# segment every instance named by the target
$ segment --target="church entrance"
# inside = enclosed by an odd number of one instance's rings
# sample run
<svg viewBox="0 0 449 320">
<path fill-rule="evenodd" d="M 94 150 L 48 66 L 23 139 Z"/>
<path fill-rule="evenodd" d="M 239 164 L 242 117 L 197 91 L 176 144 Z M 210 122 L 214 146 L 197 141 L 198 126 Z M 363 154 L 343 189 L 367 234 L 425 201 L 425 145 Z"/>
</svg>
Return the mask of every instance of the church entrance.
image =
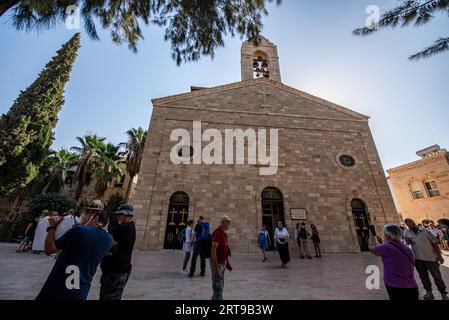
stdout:
<svg viewBox="0 0 449 320">
<path fill-rule="evenodd" d="M 370 226 L 369 217 L 365 202 L 359 199 L 353 199 L 351 202 L 352 212 L 358 240 L 362 252 L 363 251 L 369 251 L 369 224 Z"/>
<path fill-rule="evenodd" d="M 182 244 L 179 240 L 179 235 L 184 228 L 186 228 L 186 225 L 188 217 L 189 207 L 189 199 L 188 195 L 184 192 L 176 192 L 171 196 L 169 205 L 164 243 L 164 249 L 181 250 L 182 248 Z"/>
<path fill-rule="evenodd" d="M 263 190 L 261 195 L 262 203 L 262 223 L 266 225 L 266 229 L 269 233 L 271 242 L 271 249 L 273 249 L 274 239 L 274 231 L 277 226 L 278 221 L 282 221 L 285 227 L 285 224 L 283 198 L 281 191 L 279 189 L 272 187 L 268 187 Z"/>
</svg>

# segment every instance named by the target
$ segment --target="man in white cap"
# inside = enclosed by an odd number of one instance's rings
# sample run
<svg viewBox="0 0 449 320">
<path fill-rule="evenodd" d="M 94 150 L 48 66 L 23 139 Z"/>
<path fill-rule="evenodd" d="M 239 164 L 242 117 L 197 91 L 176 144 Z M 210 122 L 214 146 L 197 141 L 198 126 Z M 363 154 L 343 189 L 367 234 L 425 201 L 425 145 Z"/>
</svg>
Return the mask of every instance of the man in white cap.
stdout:
<svg viewBox="0 0 449 320">
<path fill-rule="evenodd" d="M 224 277 L 226 268 L 227 269 L 232 272 L 232 268 L 229 261 L 229 247 L 228 240 L 226 232 L 230 228 L 231 224 L 231 220 L 228 215 L 224 215 L 220 217 L 220 226 L 213 232 L 212 237 L 211 262 L 212 283 L 213 293 L 212 300 L 223 300 Z"/>
<path fill-rule="evenodd" d="M 133 248 L 135 243 L 136 235 L 136 231 L 135 224 L 133 220 L 134 216 L 134 210 L 132 204 L 122 204 L 116 213 L 118 224 L 110 228 L 109 231 L 113 238 L 113 242 L 110 254 L 103 258 L 101 265 L 102 273 L 100 281 L 101 285 L 100 292 L 100 300 L 121 300 L 124 289 L 131 273 L 132 266 L 131 261 Z"/>
</svg>

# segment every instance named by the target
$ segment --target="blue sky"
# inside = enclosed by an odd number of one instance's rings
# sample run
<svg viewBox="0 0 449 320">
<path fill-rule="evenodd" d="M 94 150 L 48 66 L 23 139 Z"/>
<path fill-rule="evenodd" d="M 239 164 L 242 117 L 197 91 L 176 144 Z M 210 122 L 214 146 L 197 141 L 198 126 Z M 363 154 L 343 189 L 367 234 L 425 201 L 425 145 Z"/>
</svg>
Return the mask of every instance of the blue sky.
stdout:
<svg viewBox="0 0 449 320">
<path fill-rule="evenodd" d="M 380 1 L 332 0 L 285 0 L 281 7 L 269 6 L 270 15 L 264 19 L 264 36 L 278 45 L 283 83 L 347 107 L 371 117 L 370 125 L 383 165 L 385 169 L 416 160 L 415 151 L 434 144 L 449 148 L 449 105 L 449 54 L 444 54 L 416 63 L 409 62 L 406 57 L 431 44 L 435 39 L 449 35 L 449 18 L 440 15 L 429 24 L 419 28 L 387 29 L 365 38 L 353 37 L 352 29 L 363 26 L 367 17 L 365 10 L 368 5 L 378 5 L 382 13 L 396 2 L 385 0 Z M 148 127 L 151 111 L 151 99 L 188 91 L 191 86 L 214 86 L 240 80 L 240 38 L 227 37 L 225 47 L 218 49 L 214 60 L 204 56 L 199 62 L 186 64 L 179 67 L 171 60 L 169 43 L 163 41 L 163 30 L 154 25 L 145 29 L 145 40 L 139 43 L 139 52 L 135 55 L 125 47 L 113 45 L 108 31 L 100 32 L 101 42 L 91 41 L 82 29 L 82 45 L 69 83 L 66 88 L 66 103 L 59 116 L 53 148 L 70 147 L 75 144 L 75 137 L 94 132 L 114 143 L 122 142 L 125 138 L 123 133 L 131 127 Z M 52 30 L 38 34 L 15 31 L 4 16 L 0 20 L 0 113 L 6 112 L 20 92 L 33 82 L 42 68 L 55 53 L 57 49 L 73 35 L 74 30 L 67 30 L 63 24 Z"/>
</svg>

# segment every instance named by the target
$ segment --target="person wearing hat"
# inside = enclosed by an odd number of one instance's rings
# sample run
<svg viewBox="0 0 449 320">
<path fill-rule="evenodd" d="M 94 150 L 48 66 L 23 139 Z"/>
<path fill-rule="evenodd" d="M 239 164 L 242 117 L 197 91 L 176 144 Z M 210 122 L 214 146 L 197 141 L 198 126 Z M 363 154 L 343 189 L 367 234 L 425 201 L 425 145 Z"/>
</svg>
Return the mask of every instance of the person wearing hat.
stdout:
<svg viewBox="0 0 449 320">
<path fill-rule="evenodd" d="M 220 226 L 214 231 L 212 235 L 212 239 L 211 260 L 210 259 L 212 278 L 212 287 L 213 291 L 212 300 L 223 300 L 224 277 L 226 269 L 232 272 L 232 268 L 229 261 L 229 253 L 230 253 L 227 235 L 226 232 L 230 228 L 232 220 L 226 215 L 220 216 Z"/>
<path fill-rule="evenodd" d="M 89 222 L 93 215 L 94 215 L 99 212 L 103 211 L 103 205 L 101 200 L 93 200 L 84 210 L 83 214 L 81 216 L 79 223 L 80 225 L 84 225 Z"/>
<path fill-rule="evenodd" d="M 131 263 L 132 253 L 136 237 L 136 230 L 134 220 L 134 207 L 130 204 L 123 204 L 117 209 L 116 215 L 118 224 L 110 228 L 109 231 L 114 239 L 110 253 L 103 260 L 101 264 L 102 274 L 100 281 L 101 285 L 100 290 L 100 300 L 121 300 L 124 289 L 131 273 L 132 265 Z"/>
<path fill-rule="evenodd" d="M 100 263 L 105 255 L 108 254 L 112 244 L 112 237 L 104 228 L 108 223 L 108 215 L 102 212 L 97 212 L 84 226 L 76 225 L 57 240 L 55 235 L 57 227 L 61 222 L 63 218 L 56 216 L 49 217 L 49 225 L 45 242 L 45 250 L 46 254 L 53 254 L 59 252 L 58 256 L 53 267 L 36 300 L 86 300 L 90 289 L 92 280 Z"/>
</svg>

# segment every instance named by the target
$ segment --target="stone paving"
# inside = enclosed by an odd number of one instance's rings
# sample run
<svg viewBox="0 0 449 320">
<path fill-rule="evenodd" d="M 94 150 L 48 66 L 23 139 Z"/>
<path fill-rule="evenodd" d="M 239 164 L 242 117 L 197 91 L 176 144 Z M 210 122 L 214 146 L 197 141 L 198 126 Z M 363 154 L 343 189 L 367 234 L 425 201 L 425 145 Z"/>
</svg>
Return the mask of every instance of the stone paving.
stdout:
<svg viewBox="0 0 449 320">
<path fill-rule="evenodd" d="M 292 254 L 292 261 L 287 269 L 281 269 L 278 254 L 270 253 L 268 263 L 262 263 L 260 254 L 234 254 L 232 258 L 233 273 L 226 272 L 224 298 L 240 300 L 327 299 L 389 299 L 382 283 L 379 290 L 366 290 L 365 283 L 367 276 L 364 271 L 368 265 L 377 265 L 382 269 L 381 259 L 368 253 L 349 255 L 325 255 L 322 259 L 301 260 L 296 254 Z M 211 293 L 210 271 L 208 264 L 206 278 L 198 277 L 190 278 L 179 275 L 182 253 L 169 251 L 153 252 L 135 251 L 133 257 L 134 268 L 124 294 L 124 299 L 155 299 L 186 300 L 190 299 L 205 300 L 210 299 Z M 55 259 L 44 254 L 36 255 L 29 253 L 15 254 L 16 245 L 0 243 L 0 300 L 11 299 L 34 299 L 53 266 Z M 89 299 L 98 299 L 100 271 L 99 269 L 93 281 Z M 449 286 L 449 258 L 447 254 L 445 265 L 441 268 L 445 281 Z"/>
</svg>

